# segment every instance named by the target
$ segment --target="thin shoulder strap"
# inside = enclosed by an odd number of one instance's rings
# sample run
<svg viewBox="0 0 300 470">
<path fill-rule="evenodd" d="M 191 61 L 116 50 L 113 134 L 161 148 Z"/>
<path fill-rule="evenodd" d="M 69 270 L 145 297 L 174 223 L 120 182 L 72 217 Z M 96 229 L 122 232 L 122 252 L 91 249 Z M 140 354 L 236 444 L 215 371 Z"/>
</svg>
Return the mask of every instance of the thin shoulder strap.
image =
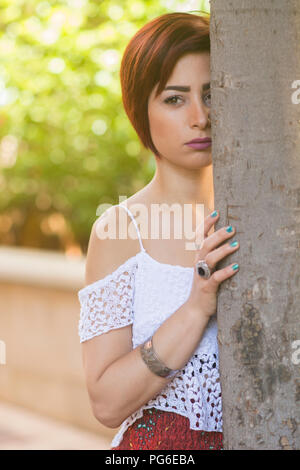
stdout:
<svg viewBox="0 0 300 470">
<path fill-rule="evenodd" d="M 145 248 L 143 246 L 141 237 L 137 224 L 133 215 L 129 209 L 125 206 L 121 204 L 118 204 L 119 207 L 123 207 L 128 213 L 132 220 L 134 224 L 135 225 L 139 240 L 140 246 L 142 251 L 146 252 Z"/>
</svg>

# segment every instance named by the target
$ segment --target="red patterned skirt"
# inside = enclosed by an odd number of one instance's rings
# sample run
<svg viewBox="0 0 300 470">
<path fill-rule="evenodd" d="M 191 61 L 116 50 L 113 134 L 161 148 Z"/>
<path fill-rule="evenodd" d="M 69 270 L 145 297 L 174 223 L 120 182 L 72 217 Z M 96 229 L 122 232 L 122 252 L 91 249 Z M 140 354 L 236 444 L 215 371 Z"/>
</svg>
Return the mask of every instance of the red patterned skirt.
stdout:
<svg viewBox="0 0 300 470">
<path fill-rule="evenodd" d="M 111 448 L 111 450 L 154 450 L 158 449 L 165 450 L 223 450 L 223 434 L 219 432 L 198 431 L 190 429 L 189 423 L 189 419 L 176 413 L 163 411 L 154 408 L 143 410 L 143 416 L 135 421 L 125 432 L 122 440 L 119 446 Z"/>
</svg>

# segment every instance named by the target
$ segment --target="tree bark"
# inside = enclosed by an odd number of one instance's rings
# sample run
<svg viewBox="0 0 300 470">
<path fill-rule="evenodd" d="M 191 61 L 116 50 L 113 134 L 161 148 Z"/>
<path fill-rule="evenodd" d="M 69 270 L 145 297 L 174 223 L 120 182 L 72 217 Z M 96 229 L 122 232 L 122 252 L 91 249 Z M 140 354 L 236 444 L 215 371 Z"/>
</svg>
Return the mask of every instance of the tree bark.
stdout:
<svg viewBox="0 0 300 470">
<path fill-rule="evenodd" d="M 218 298 L 218 311 L 220 367 L 223 407 L 224 449 L 299 449 L 300 368 L 294 348 L 298 345 L 299 351 L 300 270 L 300 91 L 295 95 L 300 85 L 300 0 L 230 0 L 211 0 L 211 65 L 213 162 L 215 206 L 222 213 L 216 229 L 228 224 L 235 225 L 237 232 L 234 238 L 240 242 L 240 249 L 218 264 L 217 270 L 235 261 L 240 265 L 240 271 L 220 286 Z"/>
</svg>

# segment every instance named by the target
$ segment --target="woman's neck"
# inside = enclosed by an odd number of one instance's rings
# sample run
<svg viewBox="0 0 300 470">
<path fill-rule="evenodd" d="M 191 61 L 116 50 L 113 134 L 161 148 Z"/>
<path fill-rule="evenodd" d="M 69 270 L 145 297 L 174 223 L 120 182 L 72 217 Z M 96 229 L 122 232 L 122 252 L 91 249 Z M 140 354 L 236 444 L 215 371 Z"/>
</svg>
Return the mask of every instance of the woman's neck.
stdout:
<svg viewBox="0 0 300 470">
<path fill-rule="evenodd" d="M 200 169 L 199 171 L 193 171 L 183 170 L 178 171 L 168 169 L 168 174 L 157 165 L 156 173 L 153 178 L 146 187 L 151 193 L 153 202 L 171 205 L 176 203 L 181 205 L 190 204 L 195 212 L 197 204 L 203 204 L 205 215 L 208 214 L 214 210 L 213 172 L 213 167 L 210 165 Z"/>
</svg>

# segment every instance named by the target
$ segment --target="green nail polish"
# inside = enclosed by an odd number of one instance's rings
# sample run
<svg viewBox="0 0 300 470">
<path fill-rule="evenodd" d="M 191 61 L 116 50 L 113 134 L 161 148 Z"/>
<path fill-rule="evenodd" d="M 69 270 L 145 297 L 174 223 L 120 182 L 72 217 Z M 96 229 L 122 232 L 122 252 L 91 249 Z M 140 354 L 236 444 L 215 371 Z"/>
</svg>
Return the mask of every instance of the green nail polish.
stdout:
<svg viewBox="0 0 300 470">
<path fill-rule="evenodd" d="M 237 270 L 239 267 L 239 265 L 238 264 L 234 264 L 232 267 L 233 270 Z"/>
<path fill-rule="evenodd" d="M 236 241 L 233 242 L 229 245 L 232 247 L 236 247 L 238 244 L 238 242 Z"/>
<path fill-rule="evenodd" d="M 216 217 L 218 214 L 217 210 L 216 212 L 215 210 L 211 215 L 211 217 Z"/>
<path fill-rule="evenodd" d="M 230 233 L 234 230 L 233 229 L 231 225 L 225 230 L 229 233 Z"/>
</svg>

